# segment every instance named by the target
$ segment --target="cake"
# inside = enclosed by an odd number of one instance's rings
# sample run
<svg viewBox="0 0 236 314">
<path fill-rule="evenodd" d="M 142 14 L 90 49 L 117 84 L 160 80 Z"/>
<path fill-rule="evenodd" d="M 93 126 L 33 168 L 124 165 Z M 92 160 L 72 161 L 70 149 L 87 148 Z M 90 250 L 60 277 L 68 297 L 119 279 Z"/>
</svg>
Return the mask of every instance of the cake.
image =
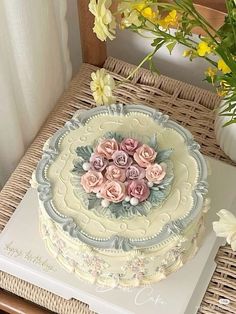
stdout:
<svg viewBox="0 0 236 314">
<path fill-rule="evenodd" d="M 100 285 L 114 287 L 132 287 L 155 283 L 178 269 L 196 254 L 204 233 L 204 215 L 210 205 L 207 196 L 207 169 L 205 160 L 199 150 L 200 146 L 194 140 L 190 132 L 157 110 L 141 105 L 129 105 L 115 104 L 107 107 L 97 107 L 90 110 L 80 110 L 44 144 L 42 157 L 37 166 L 33 176 L 33 186 L 38 190 L 40 226 L 40 232 L 48 250 L 66 270 L 73 273 L 81 279 Z"/>
</svg>

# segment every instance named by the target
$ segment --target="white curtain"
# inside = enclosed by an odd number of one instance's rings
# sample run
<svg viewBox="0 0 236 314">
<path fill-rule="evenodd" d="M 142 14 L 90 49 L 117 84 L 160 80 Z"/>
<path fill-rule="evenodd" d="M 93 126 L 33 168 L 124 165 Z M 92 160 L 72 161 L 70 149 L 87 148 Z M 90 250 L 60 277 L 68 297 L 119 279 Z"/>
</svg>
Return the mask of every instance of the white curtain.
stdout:
<svg viewBox="0 0 236 314">
<path fill-rule="evenodd" d="M 67 44 L 67 40 L 68 34 L 66 20 L 66 0 L 1 0 L 0 3 L 0 187 L 5 182 L 18 163 L 24 152 L 37 133 L 45 119 L 66 87 L 71 77 L 71 66 Z"/>
</svg>

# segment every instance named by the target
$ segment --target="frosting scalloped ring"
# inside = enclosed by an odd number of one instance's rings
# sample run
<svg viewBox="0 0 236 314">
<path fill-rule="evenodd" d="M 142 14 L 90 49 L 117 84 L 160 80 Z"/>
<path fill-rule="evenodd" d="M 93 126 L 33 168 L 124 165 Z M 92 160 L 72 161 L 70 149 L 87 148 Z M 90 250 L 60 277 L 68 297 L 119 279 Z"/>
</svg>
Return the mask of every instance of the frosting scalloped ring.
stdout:
<svg viewBox="0 0 236 314">
<path fill-rule="evenodd" d="M 155 109 L 140 105 L 128 105 L 116 104 L 106 107 L 99 107 L 89 110 L 78 111 L 72 118 L 45 143 L 42 157 L 37 166 L 33 179 L 37 187 L 40 209 L 40 227 L 41 233 L 49 250 L 60 262 L 62 266 L 82 279 L 107 286 L 136 286 L 159 281 L 179 268 L 196 253 L 203 231 L 203 218 L 209 203 L 206 197 L 208 188 L 206 163 L 199 150 L 200 146 L 194 140 L 190 132 Z"/>
</svg>

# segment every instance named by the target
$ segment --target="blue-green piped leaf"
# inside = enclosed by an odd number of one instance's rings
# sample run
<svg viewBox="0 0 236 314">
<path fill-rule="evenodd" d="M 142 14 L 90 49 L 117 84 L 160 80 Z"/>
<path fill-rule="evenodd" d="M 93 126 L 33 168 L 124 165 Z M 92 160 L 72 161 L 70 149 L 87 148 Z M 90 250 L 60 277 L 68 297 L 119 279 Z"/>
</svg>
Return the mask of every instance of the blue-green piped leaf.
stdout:
<svg viewBox="0 0 236 314">
<path fill-rule="evenodd" d="M 166 161 L 167 160 L 168 160 L 173 151 L 173 149 L 167 149 L 163 150 L 160 150 L 158 153 L 155 161 L 159 164 Z"/>
<path fill-rule="evenodd" d="M 105 134 L 105 138 L 109 138 L 110 139 L 114 138 L 116 141 L 121 142 L 124 138 L 122 135 L 116 132 L 109 132 Z"/>
<path fill-rule="evenodd" d="M 159 203 L 165 199 L 165 193 L 163 191 L 151 189 L 150 196 L 149 194 L 148 201 L 154 204 L 158 204 Z"/>
<path fill-rule="evenodd" d="M 154 149 L 156 151 L 158 151 L 158 146 L 157 137 L 155 133 L 150 139 L 148 145 Z"/>
<path fill-rule="evenodd" d="M 84 168 L 83 170 L 82 163 L 79 161 L 74 164 L 74 168 L 73 168 L 72 172 L 75 172 L 79 175 L 81 175 L 85 173 Z"/>
<path fill-rule="evenodd" d="M 87 193 L 88 201 L 88 209 L 90 210 L 95 208 L 101 205 L 101 199 L 97 198 L 95 193 L 89 193 L 88 195 Z"/>
<path fill-rule="evenodd" d="M 81 146 L 76 148 L 76 152 L 78 156 L 82 158 L 83 160 L 88 161 L 90 159 L 91 155 L 93 152 L 93 147 L 88 145 L 89 146 Z"/>
<path fill-rule="evenodd" d="M 135 206 L 133 207 L 135 207 L 135 211 L 137 212 L 142 216 L 146 216 L 147 214 L 146 210 L 145 209 L 144 204 L 139 204 Z"/>
<path fill-rule="evenodd" d="M 150 189 L 158 191 L 160 190 L 163 190 L 169 187 L 173 180 L 174 176 L 166 176 L 160 184 L 154 184 L 154 186 Z"/>
</svg>

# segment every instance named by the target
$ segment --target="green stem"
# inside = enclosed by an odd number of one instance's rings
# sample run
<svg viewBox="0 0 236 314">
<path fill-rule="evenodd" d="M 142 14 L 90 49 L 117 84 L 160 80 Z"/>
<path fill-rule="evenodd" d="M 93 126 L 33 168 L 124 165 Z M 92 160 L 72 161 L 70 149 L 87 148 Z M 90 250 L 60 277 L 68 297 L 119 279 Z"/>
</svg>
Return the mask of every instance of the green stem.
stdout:
<svg viewBox="0 0 236 314">
<path fill-rule="evenodd" d="M 157 50 L 156 47 L 153 52 L 149 53 L 140 63 L 129 75 L 126 79 L 125 78 L 123 82 L 122 80 L 122 83 L 129 80 L 129 79 L 133 77 L 136 72 L 141 68 L 143 64 L 151 59 L 155 54 Z"/>
<path fill-rule="evenodd" d="M 195 6 L 191 6 L 190 9 L 187 5 L 181 4 L 175 1 L 175 3 L 185 12 L 187 11 L 195 20 L 201 23 L 201 26 L 202 28 L 214 42 L 218 45 L 218 43 L 214 36 L 211 34 L 208 28 L 215 32 L 214 33 L 218 35 L 216 30 L 198 13 L 194 7 Z"/>
<path fill-rule="evenodd" d="M 143 28 L 143 30 L 155 32 L 156 34 L 160 34 L 165 38 L 172 39 L 170 40 L 175 40 L 179 43 L 195 51 L 196 53 L 197 49 L 192 45 L 190 44 L 185 40 L 186 41 L 182 41 L 178 39 L 174 36 L 170 34 L 160 30 L 161 29 L 157 28 L 155 24 L 151 22 L 154 26 L 155 26 L 156 30 L 152 30 Z M 207 57 L 203 57 L 199 56 L 201 58 L 205 59 L 214 66 L 217 67 L 217 63 L 212 60 L 211 59 Z M 191 41 L 193 40 L 189 39 L 187 39 Z M 197 44 L 194 40 L 193 42 Z M 150 22 L 149 19 L 148 21 Z"/>
<path fill-rule="evenodd" d="M 226 5 L 228 13 L 228 15 L 231 27 L 232 27 L 232 31 L 233 31 L 235 46 L 236 44 L 236 31 L 234 26 L 233 23 L 231 13 L 230 8 L 229 4 L 230 5 L 228 1 L 226 1 Z"/>
</svg>

